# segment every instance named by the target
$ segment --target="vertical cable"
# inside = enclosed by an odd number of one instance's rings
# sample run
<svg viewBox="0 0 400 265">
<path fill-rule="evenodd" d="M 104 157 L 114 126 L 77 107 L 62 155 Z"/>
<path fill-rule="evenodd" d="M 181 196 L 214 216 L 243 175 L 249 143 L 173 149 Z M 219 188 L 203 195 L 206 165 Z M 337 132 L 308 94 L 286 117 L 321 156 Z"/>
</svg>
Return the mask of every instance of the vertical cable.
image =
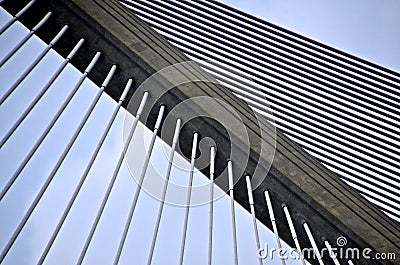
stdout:
<svg viewBox="0 0 400 265">
<path fill-rule="evenodd" d="M 186 239 L 189 214 L 191 198 L 193 181 L 194 169 L 198 140 L 198 133 L 194 133 L 193 138 L 192 149 L 190 167 L 189 179 L 188 190 L 186 201 L 186 205 L 185 212 L 183 230 L 180 253 L 179 264 L 182 265 L 183 263 L 184 254 Z"/>
<path fill-rule="evenodd" d="M 324 263 L 323 262 L 317 246 L 313 236 L 309 228 L 308 224 L 304 222 L 303 225 L 304 228 L 306 232 L 310 242 L 313 248 L 315 254 L 318 260 L 320 265 L 324 265 Z"/>
<path fill-rule="evenodd" d="M 274 213 L 272 206 L 272 205 L 268 190 L 267 192 L 266 190 L 264 193 L 267 204 L 268 209 L 270 218 L 272 225 L 273 231 L 275 235 L 275 238 L 277 243 L 278 249 L 282 249 L 281 244 L 279 236 L 275 218 Z M 285 265 L 285 262 L 284 257 L 283 257 L 280 255 L 279 254 L 282 264 L 283 265 Z"/>
<path fill-rule="evenodd" d="M 234 202 L 233 181 L 233 176 L 232 161 L 228 161 L 228 175 L 229 189 L 231 205 L 231 214 L 232 232 L 232 236 L 234 256 L 234 265 L 238 265 L 238 255 L 237 244 L 236 225 L 235 213 Z"/>
<path fill-rule="evenodd" d="M 335 265 L 340 265 L 339 261 L 338 260 L 335 253 L 334 253 L 330 244 L 326 239 L 324 242 L 329 254 L 329 255 L 332 259 Z"/>
<path fill-rule="evenodd" d="M 101 138 L 98 143 L 82 175 L 68 203 L 66 208 L 55 229 L 38 263 L 39 264 L 43 263 L 48 253 L 58 234 L 70 211 L 83 185 L 102 146 L 113 124 L 119 110 L 125 98 L 121 97 L 117 105 L 114 109 L 113 113 L 103 133 Z M 127 89 L 130 89 L 130 84 L 129 86 Z"/>
<path fill-rule="evenodd" d="M 52 47 L 53 47 L 66 31 L 69 28 L 66 24 L 49 44 L 35 59 L 29 66 L 22 74 L 0 98 L 0 106 L 15 89 L 32 71 L 45 56 Z"/>
<path fill-rule="evenodd" d="M 302 265 L 306 265 L 304 259 L 298 239 L 297 234 L 294 227 L 289 211 L 286 205 L 284 205 L 283 208 L 285 215 L 289 225 L 290 231 L 296 247 L 298 253 L 302 263 Z"/>
<path fill-rule="evenodd" d="M 137 188 L 134 195 L 126 223 L 124 229 L 114 261 L 114 265 L 118 264 L 123 248 L 130 226 L 132 219 L 137 203 L 144 180 L 145 175 L 148 167 L 155 142 L 157 134 L 159 130 L 163 116 L 165 108 L 165 106 L 161 106 L 158 115 L 149 147 L 149 150 L 146 156 L 139 179 L 138 183 Z"/>
<path fill-rule="evenodd" d="M 79 87 L 80 87 L 90 71 L 91 71 L 98 60 L 101 54 L 102 53 L 98 52 L 96 54 L 77 83 L 68 96 L 51 121 L 29 152 L 28 154 L 18 168 L 6 185 L 0 192 L 0 200 L 2 200 L 5 195 L 24 168 L 48 134 L 71 100 L 77 91 Z"/>
<path fill-rule="evenodd" d="M 50 79 L 41 90 L 25 110 L 20 116 L 14 123 L 3 138 L 0 141 L 0 148 L 2 147 L 11 136 L 18 127 L 43 96 L 46 92 L 59 76 L 65 68 L 70 60 L 71 60 L 83 44 L 84 40 L 85 39 L 81 39 L 75 46 L 73 49 L 67 57 L 63 62 L 57 69 Z M 1 101 L 3 101 L 7 98 L 2 97 Z"/>
<path fill-rule="evenodd" d="M 214 180 L 215 160 L 215 147 L 211 145 L 210 150 L 210 196 L 209 201 L 210 199 L 209 219 L 209 232 L 208 259 L 208 265 L 212 265 L 212 256 L 213 236 L 213 212 L 214 204 L 213 206 L 214 196 Z"/>
<path fill-rule="evenodd" d="M 45 16 L 28 34 L 24 36 L 22 40 L 20 40 L 14 48 L 6 54 L 6 56 L 1 59 L 0 62 L 0 67 L 1 67 L 18 51 L 26 42 L 44 23 L 48 20 L 52 13 L 50 12 L 48 12 Z"/>
<path fill-rule="evenodd" d="M 181 125 L 181 119 L 177 119 L 176 125 L 173 138 L 171 150 L 170 152 L 168 166 L 165 179 L 165 183 L 163 188 L 161 200 L 159 210 L 157 217 L 156 224 L 154 229 L 152 241 L 148 258 L 147 265 L 151 265 L 152 260 L 159 228 L 163 209 L 167 192 L 168 184 L 172 167 L 173 160 L 177 143 L 179 138 L 179 134 Z"/>
<path fill-rule="evenodd" d="M 127 139 L 121 152 L 116 166 L 108 186 L 97 214 L 83 248 L 78 259 L 77 264 L 82 264 L 83 260 L 85 256 L 90 243 L 92 239 L 108 199 L 111 192 L 120 169 L 125 157 L 126 152 L 130 146 L 131 140 L 135 131 L 137 125 L 148 97 L 149 92 L 145 92 L 142 99 L 140 104 L 135 118 L 133 122 L 129 133 Z M 132 79 L 129 79 L 125 89 L 121 97 L 123 101 L 132 83 Z"/>
<path fill-rule="evenodd" d="M 249 201 L 250 209 L 252 217 L 254 231 L 256 244 L 256 251 L 260 250 L 261 246 L 260 247 L 260 243 L 257 225 L 255 213 L 254 200 L 252 192 L 252 188 L 250 178 L 247 174 L 246 179 L 247 189 Z M 258 256 L 259 264 L 262 265 L 263 265 L 262 259 L 259 257 Z"/>
<path fill-rule="evenodd" d="M 12 24 L 19 19 L 19 17 L 23 15 L 32 5 L 36 0 L 32 0 L 22 9 L 13 17 L 3 25 L 0 29 L 0 35 L 12 25 L 10 24 Z M 0 2 L 0 4 L 4 1 L 4 0 Z"/>
<path fill-rule="evenodd" d="M 14 243 L 20 233 L 26 224 L 31 215 L 38 204 L 62 163 L 86 122 L 91 113 L 95 106 L 100 96 L 104 89 L 99 90 L 98 94 L 83 118 L 73 136 L 70 140 L 63 152 L 61 156 L 56 163 L 47 179 L 22 219 L 17 228 L 8 242 L 6 246 L 3 250 L 0 257 L 0 263 L 1 263 Z M 50 130 L 53 124 L 51 124 L 46 133 L 42 135 L 41 139 L 38 143 L 37 147 L 31 150 L 34 152 L 30 152 L 31 157 L 37 148 L 46 136 Z M 97 61 L 101 53 L 97 53 L 95 57 L 89 66 L 85 73 L 91 69 Z M 6 192 L 11 186 L 14 181 L 14 179 L 11 184 L 6 186 L 6 187 L 2 192 L 3 197 Z M 25 158 L 24 162 L 29 162 Z"/>
</svg>

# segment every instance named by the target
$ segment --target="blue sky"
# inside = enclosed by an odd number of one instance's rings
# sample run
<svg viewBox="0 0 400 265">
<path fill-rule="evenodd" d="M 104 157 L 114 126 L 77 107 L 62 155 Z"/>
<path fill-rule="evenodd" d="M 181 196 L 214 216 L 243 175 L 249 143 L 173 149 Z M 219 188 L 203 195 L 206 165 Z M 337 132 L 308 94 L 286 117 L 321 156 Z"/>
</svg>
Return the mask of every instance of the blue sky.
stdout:
<svg viewBox="0 0 400 265">
<path fill-rule="evenodd" d="M 254 0 L 250 1 L 240 0 L 223 0 L 222 2 L 264 19 L 270 22 L 308 37 L 393 70 L 400 72 L 400 1 L 394 0 L 354 0 L 350 1 L 342 0 L 329 1 L 311 0 L 284 0 L 280 1 L 274 0 Z"/>
</svg>

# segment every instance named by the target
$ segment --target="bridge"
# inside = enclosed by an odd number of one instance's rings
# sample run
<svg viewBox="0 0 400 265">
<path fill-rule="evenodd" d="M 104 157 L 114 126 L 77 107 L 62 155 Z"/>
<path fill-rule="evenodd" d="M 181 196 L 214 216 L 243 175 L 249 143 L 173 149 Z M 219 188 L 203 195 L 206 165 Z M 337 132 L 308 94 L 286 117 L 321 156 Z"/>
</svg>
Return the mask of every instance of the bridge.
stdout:
<svg viewBox="0 0 400 265">
<path fill-rule="evenodd" d="M 169 245 L 160 238 L 167 207 L 180 209 L 181 226 L 169 228 L 180 232 L 179 247 L 175 249 L 177 263 L 190 262 L 187 245 L 196 240 L 190 236 L 190 218 L 199 206 L 203 211 L 207 263 L 212 264 L 219 250 L 215 216 L 219 199 L 228 207 L 230 233 L 219 237 L 229 237 L 229 254 L 221 257 L 227 261 L 246 263 L 241 254 L 239 218 L 250 217 L 253 261 L 264 262 L 256 254 L 264 244 L 262 235 L 269 227 L 277 247 L 286 244 L 298 250 L 311 248 L 315 254 L 306 261 L 318 264 L 387 264 L 398 262 L 399 258 L 375 260 L 323 253 L 321 249 L 366 250 L 372 256 L 381 253 L 399 253 L 398 196 L 398 107 L 399 74 L 319 44 L 262 21 L 250 26 L 248 15 L 214 2 L 79 1 L 2 1 L 2 6 L 10 15 L 6 16 L 0 31 L 6 42 L 10 32 L 20 30 L 20 39 L 11 44 L 0 62 L 5 82 L 2 88 L 1 106 L 6 116 L 1 142 L 3 170 L 1 192 L 2 222 L 1 259 L 6 264 L 20 260 L 34 221 L 48 224 L 28 261 L 40 263 L 60 262 L 62 246 L 68 246 L 76 263 L 91 262 L 102 252 L 109 252 L 110 263 L 129 263 L 129 253 L 136 243 L 132 234 L 137 226 L 147 231 L 144 263 L 156 263 L 160 249 Z M 299 106 L 294 99 L 304 98 L 304 90 L 315 94 L 313 101 L 323 96 L 332 102 L 328 109 L 341 111 L 343 115 L 333 121 L 337 127 L 326 129 L 330 110 L 315 112 L 315 106 Z M 241 33 L 247 31 L 268 31 L 271 36 L 257 54 L 242 50 Z M 109 170 L 95 169 L 113 129 L 119 130 L 122 140 L 115 155 L 109 158 Z M 157 200 L 149 210 L 154 215 L 153 226 L 145 228 L 146 220 L 135 223 L 144 193 Z M 229 22 L 214 22 L 215 33 L 206 36 L 205 29 L 211 17 L 199 17 L 200 13 L 214 12 Z M 110 99 L 108 111 L 96 114 L 101 125 L 85 138 L 89 125 L 99 106 Z M 87 153 L 83 165 L 67 169 L 69 153 Z M 96 175 L 96 170 L 101 186 L 93 185 L 97 196 L 83 201 L 85 188 Z M 346 147 L 334 149 L 333 154 L 343 153 L 341 159 L 325 155 L 335 144 L 320 140 L 331 135 Z M 152 149 L 164 145 L 165 169 L 158 169 Z M 39 52 L 24 60 L 23 49 L 29 49 L 27 42 L 36 40 Z M 75 230 L 80 231 L 76 245 L 59 243 Z M 39 69 L 47 64 L 55 66 L 43 81 Z M 174 167 L 185 168 L 181 184 L 174 176 Z M 61 122 L 66 114 L 76 119 L 71 125 Z M 299 124 L 310 123 L 309 131 L 301 132 Z M 241 30 L 224 32 L 223 28 L 233 25 Z M 118 193 L 125 194 L 126 198 L 116 203 Z M 127 191 L 120 187 L 124 174 Z M 60 140 L 50 138 L 58 129 Z M 93 214 L 85 214 L 85 207 L 92 210 Z M 357 126 L 345 128 L 349 121 Z M 100 241 L 101 236 L 114 239 Z M 367 177 L 358 177 L 358 170 Z M 276 257 L 275 262 L 286 262 Z M 346 128 L 342 135 L 336 132 Z M 106 227 L 107 222 L 116 228 Z M 313 136 L 318 131 L 321 138 Z"/>
</svg>

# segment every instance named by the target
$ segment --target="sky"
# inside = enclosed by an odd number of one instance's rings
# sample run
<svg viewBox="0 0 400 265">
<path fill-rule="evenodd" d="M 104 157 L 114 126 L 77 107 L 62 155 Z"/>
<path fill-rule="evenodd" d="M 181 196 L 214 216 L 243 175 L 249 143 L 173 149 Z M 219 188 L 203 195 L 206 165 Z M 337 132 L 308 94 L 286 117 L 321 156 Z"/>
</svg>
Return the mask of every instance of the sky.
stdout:
<svg viewBox="0 0 400 265">
<path fill-rule="evenodd" d="M 338 0 L 332 1 L 322 0 L 253 0 L 249 1 L 241 0 L 223 0 L 222 2 L 264 19 L 272 23 L 325 44 L 393 70 L 400 72 L 400 1 L 394 0 Z"/>
</svg>

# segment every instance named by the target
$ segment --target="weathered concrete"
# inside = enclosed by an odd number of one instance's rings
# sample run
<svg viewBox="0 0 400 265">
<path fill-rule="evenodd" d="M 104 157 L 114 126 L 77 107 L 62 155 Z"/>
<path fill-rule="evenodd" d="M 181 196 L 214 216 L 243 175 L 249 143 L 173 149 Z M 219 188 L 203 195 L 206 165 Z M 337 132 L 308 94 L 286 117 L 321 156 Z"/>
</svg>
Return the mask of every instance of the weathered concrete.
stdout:
<svg viewBox="0 0 400 265">
<path fill-rule="evenodd" d="M 266 188 L 270 191 L 281 236 L 285 241 L 293 245 L 281 206 L 284 202 L 289 207 L 303 247 L 310 247 L 301 223 L 307 220 L 319 245 L 323 248 L 321 239 L 328 239 L 334 247 L 337 236 L 345 236 L 348 240 L 347 247 L 370 248 L 377 252 L 395 252 L 400 260 L 400 226 L 385 215 L 299 147 L 278 131 L 276 151 L 272 167 L 264 181 L 254 192 L 257 218 L 271 228 L 263 192 Z M 78 40 L 83 37 L 87 39 L 85 47 L 72 62 L 81 71 L 97 50 L 101 50 L 104 54 L 101 61 L 90 76 L 95 83 L 100 84 L 112 64 L 118 64 L 119 71 L 107 91 L 114 99 L 118 98 L 128 77 L 134 77 L 136 88 L 152 74 L 172 64 L 187 61 L 188 58 L 128 10 L 115 1 L 97 0 L 39 0 L 22 20 L 30 28 L 39 16 L 51 9 L 55 14 L 53 21 L 37 34 L 45 40 L 49 40 L 63 24 L 71 25 L 68 35 L 62 39 L 56 48 L 62 55 L 66 54 Z M 254 116 L 247 106 L 221 85 L 197 82 L 176 87 L 163 97 L 157 104 L 165 104 L 168 110 L 185 99 L 203 95 L 223 100 L 236 108 L 247 127 L 247 131 L 251 140 L 251 157 L 245 173 L 252 174 L 259 158 L 260 144 L 260 132 Z M 189 154 L 192 132 L 199 131 L 201 137 L 210 135 L 218 144 L 217 173 L 224 170 L 229 151 L 229 138 L 223 130 L 219 129 L 220 125 L 211 120 L 200 119 L 185 127 L 180 140 L 184 154 Z M 244 178 L 235 185 L 236 200 L 249 210 Z M 4 6 L 14 14 L 25 1 L 7 0 Z M 386 261 L 360 260 L 357 264 L 390 264 Z M 190 70 L 201 76 L 207 74 L 195 67 Z M 148 120 L 144 121 L 149 127 L 154 123 L 154 116 Z M 170 142 L 171 136 L 167 134 L 165 140 Z M 332 262 L 325 257 L 326 265 Z M 167 86 L 167 80 L 159 86 Z M 237 135 L 238 139 L 244 136 Z M 207 167 L 204 171 L 207 176 Z"/>
</svg>

